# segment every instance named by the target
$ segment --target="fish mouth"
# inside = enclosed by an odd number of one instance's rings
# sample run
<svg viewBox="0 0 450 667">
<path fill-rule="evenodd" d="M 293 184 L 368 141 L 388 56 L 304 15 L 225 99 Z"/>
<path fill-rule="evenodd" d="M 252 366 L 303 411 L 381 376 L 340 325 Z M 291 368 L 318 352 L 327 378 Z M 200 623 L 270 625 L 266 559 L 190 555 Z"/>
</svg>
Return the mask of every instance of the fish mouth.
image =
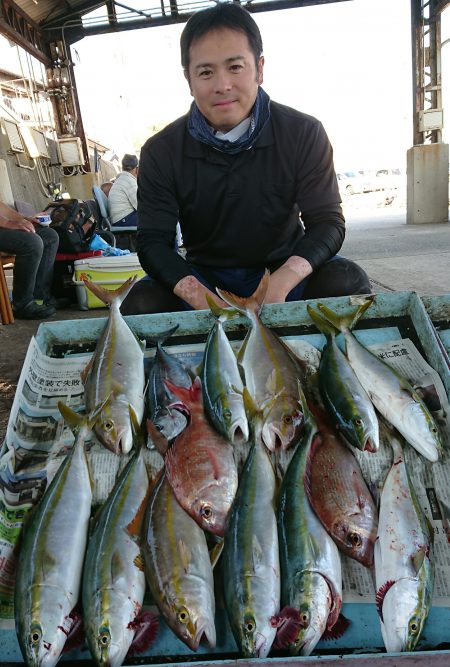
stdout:
<svg viewBox="0 0 450 667">
<path fill-rule="evenodd" d="M 376 444 L 371 436 L 367 436 L 365 440 L 363 451 L 368 451 L 366 452 L 374 453 L 378 451 L 378 448 Z"/>
<path fill-rule="evenodd" d="M 248 423 L 246 419 L 242 418 L 232 424 L 229 431 L 229 436 L 230 442 L 234 444 L 235 442 L 240 443 L 244 443 L 248 441 L 249 437 L 249 432 Z"/>
<path fill-rule="evenodd" d="M 278 448 L 287 449 L 291 443 L 291 439 L 283 435 L 277 427 L 273 424 L 264 424 L 261 436 L 263 441 L 266 446 L 270 451 L 274 451 Z"/>
<path fill-rule="evenodd" d="M 114 445 L 114 449 L 115 453 L 120 454 L 127 454 L 132 448 L 132 438 L 130 430 L 126 426 L 118 430 L 117 437 Z"/>
<path fill-rule="evenodd" d="M 216 633 L 214 624 L 211 624 L 207 619 L 199 624 L 196 624 L 196 630 L 195 635 L 190 637 L 187 642 L 192 651 L 197 651 L 203 637 L 204 635 L 208 643 L 211 648 L 215 648 L 216 644 Z"/>
<path fill-rule="evenodd" d="M 256 633 L 254 643 L 254 649 L 253 651 L 254 657 L 260 658 L 265 657 L 266 653 L 265 651 L 267 643 L 267 638 L 261 633 Z"/>
</svg>

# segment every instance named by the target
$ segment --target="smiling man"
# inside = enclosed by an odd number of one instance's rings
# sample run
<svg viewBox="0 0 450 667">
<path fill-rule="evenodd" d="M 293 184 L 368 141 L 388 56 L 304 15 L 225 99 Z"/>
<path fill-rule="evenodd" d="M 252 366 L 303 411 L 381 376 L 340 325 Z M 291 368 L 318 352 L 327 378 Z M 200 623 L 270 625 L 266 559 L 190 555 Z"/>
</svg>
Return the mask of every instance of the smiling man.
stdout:
<svg viewBox="0 0 450 667">
<path fill-rule="evenodd" d="M 134 287 L 121 309 L 126 314 L 207 308 L 205 294 L 215 295 L 216 286 L 245 297 L 254 292 L 266 268 L 271 271 L 266 303 L 370 292 L 370 283 L 364 271 L 353 262 L 337 256 L 345 237 L 345 225 L 333 162 L 332 148 L 320 122 L 313 117 L 272 101 L 262 87 L 264 62 L 261 36 L 257 24 L 246 10 L 236 3 L 220 3 L 215 7 L 196 13 L 188 22 L 181 35 L 181 62 L 194 100 L 188 113 L 148 140 L 141 151 L 138 185 L 138 256 L 148 275 Z M 176 226 L 179 220 L 186 253 L 184 258 L 174 250 Z"/>
</svg>

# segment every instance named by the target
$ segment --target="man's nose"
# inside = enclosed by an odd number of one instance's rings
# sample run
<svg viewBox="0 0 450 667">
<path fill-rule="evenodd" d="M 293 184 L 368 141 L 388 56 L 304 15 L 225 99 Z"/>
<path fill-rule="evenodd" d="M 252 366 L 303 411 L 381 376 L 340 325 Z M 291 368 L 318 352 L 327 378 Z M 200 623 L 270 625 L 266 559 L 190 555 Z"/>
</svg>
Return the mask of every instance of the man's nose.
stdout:
<svg viewBox="0 0 450 667">
<path fill-rule="evenodd" d="M 226 70 L 221 70 L 216 73 L 215 82 L 215 92 L 223 92 L 231 89 L 232 87 L 231 74 Z"/>
</svg>

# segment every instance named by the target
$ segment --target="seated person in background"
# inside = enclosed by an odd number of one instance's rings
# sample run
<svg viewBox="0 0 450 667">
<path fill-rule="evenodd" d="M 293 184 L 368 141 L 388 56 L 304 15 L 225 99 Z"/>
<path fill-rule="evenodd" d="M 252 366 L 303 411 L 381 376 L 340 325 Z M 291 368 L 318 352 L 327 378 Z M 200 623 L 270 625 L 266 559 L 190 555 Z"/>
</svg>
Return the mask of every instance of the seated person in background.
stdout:
<svg viewBox="0 0 450 667">
<path fill-rule="evenodd" d="M 206 293 L 223 305 L 214 290 L 217 286 L 246 298 L 254 292 L 266 268 L 271 270 L 266 303 L 371 292 L 369 278 L 358 265 L 337 255 L 344 241 L 345 225 L 333 162 L 333 151 L 323 126 L 317 119 L 271 100 L 262 87 L 264 62 L 262 41 L 258 26 L 250 14 L 238 3 L 222 3 L 198 12 L 189 19 L 181 36 L 181 63 L 194 100 L 189 112 L 149 139 L 141 150 L 138 184 L 138 220 L 137 249 L 140 263 L 149 276 L 135 285 L 122 305 L 122 314 L 133 314 L 207 308 Z M 186 252 L 185 259 L 173 250 L 178 219 Z"/>
<path fill-rule="evenodd" d="M 125 154 L 122 160 L 122 171 L 117 177 L 112 185 L 108 196 L 111 224 L 121 226 L 137 226 L 137 187 L 138 159 L 135 155 Z"/>
<path fill-rule="evenodd" d="M 56 310 L 52 304 L 51 289 L 54 261 L 58 249 L 59 239 L 57 232 L 53 228 L 41 226 L 31 218 L 25 218 L 16 211 L 0 201 L 0 252 L 15 255 L 15 262 L 13 272 L 13 287 L 12 291 L 14 316 L 18 319 L 44 319 L 54 314 Z M 42 305 L 37 304 L 35 300 L 42 300 Z"/>
<path fill-rule="evenodd" d="M 104 193 L 108 198 L 109 194 L 109 193 L 113 185 L 113 183 L 112 181 L 108 181 L 101 184 L 100 188 Z"/>
</svg>

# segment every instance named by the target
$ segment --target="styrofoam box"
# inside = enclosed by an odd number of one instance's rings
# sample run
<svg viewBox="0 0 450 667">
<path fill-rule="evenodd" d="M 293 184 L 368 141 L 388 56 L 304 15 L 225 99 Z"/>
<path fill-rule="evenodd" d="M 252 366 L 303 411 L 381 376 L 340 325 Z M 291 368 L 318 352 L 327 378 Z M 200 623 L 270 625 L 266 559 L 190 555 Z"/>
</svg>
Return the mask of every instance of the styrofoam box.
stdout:
<svg viewBox="0 0 450 667">
<path fill-rule="evenodd" d="M 105 304 L 87 289 L 83 281 L 85 277 L 94 283 L 108 289 L 114 290 L 124 283 L 127 279 L 136 275 L 141 278 L 146 275 L 144 270 L 141 266 L 136 253 L 132 253 L 128 255 L 114 257 L 95 257 L 82 259 L 74 261 L 74 283 L 76 287 L 77 298 L 81 310 L 85 310 L 106 307 Z"/>
</svg>

